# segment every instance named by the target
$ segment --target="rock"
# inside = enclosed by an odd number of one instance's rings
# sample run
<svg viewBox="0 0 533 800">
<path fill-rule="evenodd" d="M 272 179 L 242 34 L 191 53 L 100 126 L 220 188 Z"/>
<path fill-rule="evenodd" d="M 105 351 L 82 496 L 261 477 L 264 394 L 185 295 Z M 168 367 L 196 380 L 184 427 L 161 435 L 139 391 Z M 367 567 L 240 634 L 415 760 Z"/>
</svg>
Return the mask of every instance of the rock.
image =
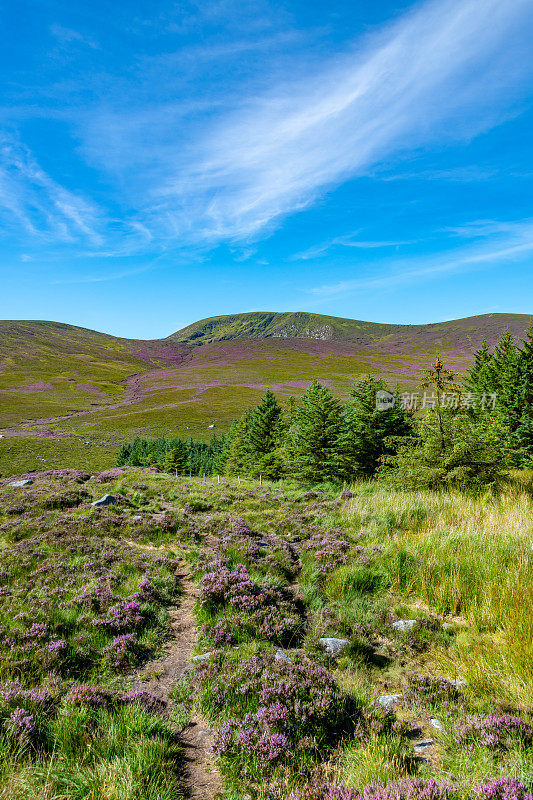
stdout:
<svg viewBox="0 0 533 800">
<path fill-rule="evenodd" d="M 455 680 L 450 682 L 456 689 L 460 690 L 466 688 L 467 684 L 467 681 L 463 680 Z"/>
<path fill-rule="evenodd" d="M 30 479 L 24 479 L 22 480 L 17 480 L 10 483 L 7 485 L 14 487 L 24 487 L 33 484 L 33 481 Z"/>
<path fill-rule="evenodd" d="M 441 731 L 443 730 L 443 726 L 441 722 L 437 719 L 433 718 L 429 721 L 431 726 L 437 730 Z"/>
<path fill-rule="evenodd" d="M 395 705 L 397 705 L 404 695 L 400 694 L 393 694 L 391 695 L 382 695 L 377 698 L 376 701 L 384 710 L 388 711 L 392 711 Z"/>
<path fill-rule="evenodd" d="M 398 631 L 403 632 L 412 630 L 417 620 L 398 620 L 393 623 L 393 627 Z"/>
<path fill-rule="evenodd" d="M 215 424 L 210 424 L 209 426 L 208 424 L 208 429 L 213 429 L 215 428 Z"/>
<path fill-rule="evenodd" d="M 132 517 L 132 522 L 138 522 L 143 520 L 143 517 L 140 515 L 136 515 Z"/>
<path fill-rule="evenodd" d="M 117 502 L 117 498 L 110 494 L 105 494 L 103 497 L 91 503 L 91 506 L 96 507 L 102 507 L 114 504 Z"/>
<path fill-rule="evenodd" d="M 329 637 L 325 637 L 318 640 L 321 647 L 329 654 L 335 657 L 339 655 L 344 649 L 350 645 L 350 641 L 345 639 L 339 638 Z"/>
<path fill-rule="evenodd" d="M 264 540 L 260 540 L 256 542 L 257 546 L 265 548 L 269 546 L 268 542 Z"/>
<path fill-rule="evenodd" d="M 452 627 L 450 623 L 446 622 L 443 622 L 441 628 L 445 631 L 449 630 Z"/>
<path fill-rule="evenodd" d="M 276 652 L 274 657 L 276 661 L 289 662 L 291 662 L 291 660 L 283 649 L 279 648 L 276 651 Z"/>
<path fill-rule="evenodd" d="M 210 658 L 212 652 L 208 652 L 206 653 L 194 656 L 190 660 L 195 663 L 199 663 L 204 661 Z"/>
<path fill-rule="evenodd" d="M 434 741 L 430 739 L 415 743 L 414 746 L 414 750 L 417 755 L 424 754 L 426 753 L 427 749 L 434 745 Z"/>
</svg>

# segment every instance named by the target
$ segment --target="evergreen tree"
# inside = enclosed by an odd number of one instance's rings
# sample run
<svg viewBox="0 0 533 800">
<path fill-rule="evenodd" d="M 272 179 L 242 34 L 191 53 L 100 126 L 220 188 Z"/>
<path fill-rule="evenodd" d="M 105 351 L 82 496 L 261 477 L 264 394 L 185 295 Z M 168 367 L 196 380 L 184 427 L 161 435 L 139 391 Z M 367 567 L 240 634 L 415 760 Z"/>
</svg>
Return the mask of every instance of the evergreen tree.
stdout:
<svg viewBox="0 0 533 800">
<path fill-rule="evenodd" d="M 248 438 L 251 412 L 247 411 L 243 416 L 232 424 L 227 440 L 226 455 L 224 467 L 225 474 L 230 475 L 243 475 L 248 474 L 251 466 L 251 461 L 249 449 Z"/>
<path fill-rule="evenodd" d="M 465 387 L 467 391 L 477 396 L 476 407 L 480 407 L 479 398 L 486 394 L 490 394 L 495 391 L 495 381 L 493 359 L 493 355 L 490 351 L 487 341 L 483 337 L 481 349 L 474 352 L 474 362 L 465 379 Z"/>
<path fill-rule="evenodd" d="M 384 379 L 368 376 L 357 384 L 351 393 L 353 400 L 346 408 L 339 445 L 343 476 L 350 481 L 357 475 L 372 476 L 380 465 L 383 456 L 393 454 L 396 448 L 396 437 L 403 437 L 412 433 L 411 414 L 405 410 L 401 402 L 398 390 L 394 393 L 394 403 L 388 410 L 379 410 L 375 402 L 378 391 L 389 391 Z"/>
<path fill-rule="evenodd" d="M 272 391 L 267 390 L 260 404 L 250 414 L 248 429 L 248 449 L 253 460 L 258 459 L 278 448 L 281 433 L 282 411 Z"/>
<path fill-rule="evenodd" d="M 167 451 L 164 460 L 163 467 L 166 472 L 182 475 L 185 471 L 187 461 L 188 449 L 184 442 L 180 439 L 177 439 Z"/>
<path fill-rule="evenodd" d="M 339 442 L 342 420 L 340 403 L 330 393 L 328 389 L 315 380 L 301 398 L 301 404 L 295 414 L 293 423 L 289 432 L 288 454 L 292 472 L 301 480 L 307 482 L 318 482 L 338 479 L 341 469 L 339 451 Z"/>
<path fill-rule="evenodd" d="M 439 419 L 435 409 L 431 409 L 416 425 L 416 435 L 399 440 L 399 445 L 396 453 L 385 458 L 385 463 L 379 471 L 380 478 L 399 487 L 413 489 L 428 488 L 432 489 L 455 488 L 466 490 L 474 490 L 499 483 L 502 468 L 500 432 L 495 419 L 486 420 L 463 413 L 445 414 Z"/>
</svg>

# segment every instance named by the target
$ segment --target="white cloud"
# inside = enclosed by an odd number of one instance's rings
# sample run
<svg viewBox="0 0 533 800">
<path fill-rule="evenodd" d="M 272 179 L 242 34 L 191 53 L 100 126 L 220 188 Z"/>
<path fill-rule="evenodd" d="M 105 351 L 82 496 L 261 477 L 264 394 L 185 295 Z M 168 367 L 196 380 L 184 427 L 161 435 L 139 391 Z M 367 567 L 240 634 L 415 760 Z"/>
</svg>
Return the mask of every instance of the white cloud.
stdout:
<svg viewBox="0 0 533 800">
<path fill-rule="evenodd" d="M 152 206 L 144 209 L 152 226 L 166 227 L 170 235 L 187 234 L 213 240 L 252 237 L 276 224 L 280 217 L 309 206 L 321 193 L 367 170 L 397 152 L 439 142 L 466 140 L 505 119 L 533 70 L 527 48 L 533 25 L 531 0 L 437 0 L 418 7 L 375 35 L 355 46 L 351 52 L 315 66 L 314 70 L 279 85 L 264 95 L 243 101 L 240 109 L 207 124 L 207 133 L 173 152 L 166 147 L 165 179 L 151 183 Z"/>
<path fill-rule="evenodd" d="M 476 235 L 481 241 L 471 245 L 460 247 L 432 258 L 425 257 L 397 260 L 390 266 L 383 264 L 373 267 L 378 270 L 373 276 L 343 280 L 334 284 L 316 286 L 309 293 L 319 298 L 327 298 L 340 295 L 350 295 L 370 289 L 389 289 L 402 284 L 417 283 L 451 272 L 461 272 L 503 262 L 519 261 L 533 252 L 533 220 L 524 220 L 516 222 L 473 223 L 463 228 L 479 231 Z"/>
<path fill-rule="evenodd" d="M 73 42 L 77 42 L 85 45 L 93 49 L 99 49 L 99 45 L 91 38 L 84 35 L 75 30 L 56 24 L 52 24 L 50 27 L 50 33 L 62 44 L 69 44 Z"/>
<path fill-rule="evenodd" d="M 11 139 L 4 137 L 0 139 L 0 217 L 3 221 L 4 231 L 14 226 L 23 228 L 25 232 L 39 238 L 59 242 L 85 241 L 92 246 L 102 245 L 102 238 L 98 230 L 100 223 L 99 216 L 93 204 L 60 185 L 44 172 L 26 148 Z"/>
</svg>

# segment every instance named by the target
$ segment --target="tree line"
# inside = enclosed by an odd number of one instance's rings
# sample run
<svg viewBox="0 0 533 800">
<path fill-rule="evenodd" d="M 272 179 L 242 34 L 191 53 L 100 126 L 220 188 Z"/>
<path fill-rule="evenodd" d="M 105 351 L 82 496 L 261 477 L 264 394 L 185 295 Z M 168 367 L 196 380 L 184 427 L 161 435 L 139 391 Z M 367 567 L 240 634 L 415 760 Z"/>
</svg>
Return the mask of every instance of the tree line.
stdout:
<svg viewBox="0 0 533 800">
<path fill-rule="evenodd" d="M 155 440 L 137 439 L 121 448 L 118 464 L 151 465 L 180 474 L 220 474 L 278 479 L 290 477 L 304 483 L 338 482 L 373 476 L 407 488 L 455 486 L 462 488 L 476 488 L 500 482 L 506 467 L 533 467 L 533 329 L 529 329 L 523 341 L 516 342 L 507 332 L 492 351 L 485 341 L 475 354 L 473 364 L 462 383 L 446 368 L 438 354 L 432 367 L 423 373 L 420 388 L 431 392 L 432 406 L 420 413 L 403 402 L 399 389 L 391 390 L 381 377 L 367 376 L 355 384 L 348 402 L 343 404 L 323 385 L 315 380 L 300 398 L 290 397 L 284 409 L 272 391 L 267 390 L 259 404 L 248 410 L 232 424 L 228 433 L 207 443 L 191 439 L 163 438 Z M 376 395 L 390 391 L 391 398 L 386 409 L 376 403 Z"/>
</svg>

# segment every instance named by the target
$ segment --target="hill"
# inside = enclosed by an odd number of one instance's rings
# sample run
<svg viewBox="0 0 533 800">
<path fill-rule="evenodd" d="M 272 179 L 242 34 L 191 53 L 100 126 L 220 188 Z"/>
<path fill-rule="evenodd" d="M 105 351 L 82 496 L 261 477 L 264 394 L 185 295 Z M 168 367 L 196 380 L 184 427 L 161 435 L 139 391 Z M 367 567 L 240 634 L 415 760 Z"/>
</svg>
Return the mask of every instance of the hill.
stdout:
<svg viewBox="0 0 533 800">
<path fill-rule="evenodd" d="M 404 339 L 411 342 L 422 339 L 428 343 L 464 343 L 465 338 L 472 337 L 479 342 L 484 336 L 490 341 L 497 340 L 507 328 L 515 335 L 520 336 L 532 319 L 531 315 L 509 314 L 493 314 L 477 316 L 452 321 L 417 325 L 375 323 L 303 312 L 253 312 L 209 318 L 194 323 L 168 337 L 170 341 L 197 345 L 237 339 L 295 338 L 325 341 L 343 341 L 363 344 L 388 339 L 401 343 Z"/>
<path fill-rule="evenodd" d="M 125 339 L 70 325 L 43 321 L 0 321 L 0 435 L 0 472 L 4 474 L 37 466 L 71 465 L 96 468 L 112 464 L 117 447 L 132 436 L 169 434 L 209 438 L 213 429 L 223 433 L 234 418 L 258 399 L 269 386 L 283 399 L 302 393 L 314 378 L 318 378 L 340 397 L 347 397 L 355 380 L 367 373 L 382 375 L 402 388 L 414 389 L 420 372 L 440 350 L 448 366 L 462 374 L 484 337 L 493 345 L 508 328 L 515 337 L 521 337 L 533 318 L 528 315 L 493 314 L 424 325 L 381 324 L 306 313 L 255 313 L 208 318 L 160 340 Z"/>
</svg>

